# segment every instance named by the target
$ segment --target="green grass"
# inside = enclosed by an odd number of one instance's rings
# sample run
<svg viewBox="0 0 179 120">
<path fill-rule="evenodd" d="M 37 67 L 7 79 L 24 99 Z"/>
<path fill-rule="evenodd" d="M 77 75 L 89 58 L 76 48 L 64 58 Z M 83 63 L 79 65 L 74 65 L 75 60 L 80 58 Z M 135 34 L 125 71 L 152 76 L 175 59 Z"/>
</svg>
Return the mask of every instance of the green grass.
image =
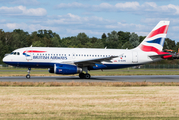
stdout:
<svg viewBox="0 0 179 120">
<path fill-rule="evenodd" d="M 64 87 L 0 87 L 0 119 L 68 119 L 90 119 L 88 120 L 95 119 L 123 119 L 130 120 L 147 119 L 151 120 L 156 119 L 158 120 L 163 119 L 179 119 L 179 87 L 156 87 L 158 86 L 152 87 L 108 87 L 92 86 L 88 86 L 74 87 L 66 86 Z"/>
<path fill-rule="evenodd" d="M 128 75 L 179 75 L 179 69 L 135 69 L 129 68 L 131 69 L 124 69 L 102 70 L 104 71 L 99 70 L 89 71 L 89 73 L 93 76 L 111 76 Z M 0 72 L 0 76 L 25 76 L 27 73 L 27 69 L 23 68 L 18 69 L 16 68 L 6 69 L 8 68 L 4 68 L 2 69 L 1 67 Z M 48 72 L 48 69 L 32 69 L 31 72 L 31 76 L 58 76 L 60 75 L 53 74 Z M 78 75 L 77 73 L 76 75 Z"/>
</svg>

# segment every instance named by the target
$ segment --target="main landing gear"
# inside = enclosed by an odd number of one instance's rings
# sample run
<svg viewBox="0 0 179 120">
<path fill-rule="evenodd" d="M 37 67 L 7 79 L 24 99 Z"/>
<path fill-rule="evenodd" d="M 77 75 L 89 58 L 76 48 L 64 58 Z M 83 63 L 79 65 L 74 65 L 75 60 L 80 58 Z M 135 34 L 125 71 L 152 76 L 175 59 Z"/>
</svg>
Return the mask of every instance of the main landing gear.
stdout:
<svg viewBox="0 0 179 120">
<path fill-rule="evenodd" d="M 28 68 L 28 72 L 27 70 L 28 74 L 26 76 L 27 79 L 30 79 L 30 74 L 31 68 Z"/>
<path fill-rule="evenodd" d="M 87 73 L 85 75 L 84 73 L 80 73 L 79 76 L 81 79 L 90 79 L 91 77 L 91 75 Z"/>
<path fill-rule="evenodd" d="M 87 74 L 83 73 L 80 73 L 79 76 L 81 79 L 90 79 L 91 77 L 91 76 L 88 72 L 88 71 L 87 67 L 83 67 L 82 70 L 83 71 L 87 72 L 85 73 Z"/>
</svg>

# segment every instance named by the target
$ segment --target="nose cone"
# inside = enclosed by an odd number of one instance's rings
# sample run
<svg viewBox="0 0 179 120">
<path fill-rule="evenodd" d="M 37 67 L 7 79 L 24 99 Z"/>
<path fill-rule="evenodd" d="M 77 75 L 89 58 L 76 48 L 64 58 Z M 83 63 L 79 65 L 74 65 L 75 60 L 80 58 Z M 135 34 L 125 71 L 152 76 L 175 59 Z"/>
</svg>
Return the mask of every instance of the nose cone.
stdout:
<svg viewBox="0 0 179 120">
<path fill-rule="evenodd" d="M 6 63 L 7 62 L 7 58 L 6 55 L 3 59 L 3 62 Z"/>
</svg>

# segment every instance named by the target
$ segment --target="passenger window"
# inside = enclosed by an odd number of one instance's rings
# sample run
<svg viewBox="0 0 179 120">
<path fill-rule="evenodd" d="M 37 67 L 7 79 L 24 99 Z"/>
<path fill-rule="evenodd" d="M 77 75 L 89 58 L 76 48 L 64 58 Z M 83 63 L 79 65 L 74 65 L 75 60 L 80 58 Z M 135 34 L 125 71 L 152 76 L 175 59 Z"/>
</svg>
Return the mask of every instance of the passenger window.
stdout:
<svg viewBox="0 0 179 120">
<path fill-rule="evenodd" d="M 70 54 L 69 55 L 70 57 Z"/>
<path fill-rule="evenodd" d="M 80 54 L 79 55 L 80 57 Z"/>
<path fill-rule="evenodd" d="M 86 56 L 85 54 L 84 56 Z"/>
<path fill-rule="evenodd" d="M 58 56 L 58 54 L 55 55 Z"/>
<path fill-rule="evenodd" d="M 63 55 L 66 56 L 66 54 Z"/>
</svg>

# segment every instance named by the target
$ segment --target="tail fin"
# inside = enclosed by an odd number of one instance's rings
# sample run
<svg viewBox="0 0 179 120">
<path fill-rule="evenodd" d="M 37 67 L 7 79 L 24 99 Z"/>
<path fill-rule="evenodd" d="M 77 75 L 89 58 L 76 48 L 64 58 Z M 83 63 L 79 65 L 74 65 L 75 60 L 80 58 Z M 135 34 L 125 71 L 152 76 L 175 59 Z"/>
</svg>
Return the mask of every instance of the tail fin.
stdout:
<svg viewBox="0 0 179 120">
<path fill-rule="evenodd" d="M 167 33 L 170 21 L 160 21 L 154 28 L 141 43 L 137 48 L 140 48 L 142 51 L 147 52 L 155 52 L 157 53 L 162 51 L 164 43 Z"/>
</svg>

